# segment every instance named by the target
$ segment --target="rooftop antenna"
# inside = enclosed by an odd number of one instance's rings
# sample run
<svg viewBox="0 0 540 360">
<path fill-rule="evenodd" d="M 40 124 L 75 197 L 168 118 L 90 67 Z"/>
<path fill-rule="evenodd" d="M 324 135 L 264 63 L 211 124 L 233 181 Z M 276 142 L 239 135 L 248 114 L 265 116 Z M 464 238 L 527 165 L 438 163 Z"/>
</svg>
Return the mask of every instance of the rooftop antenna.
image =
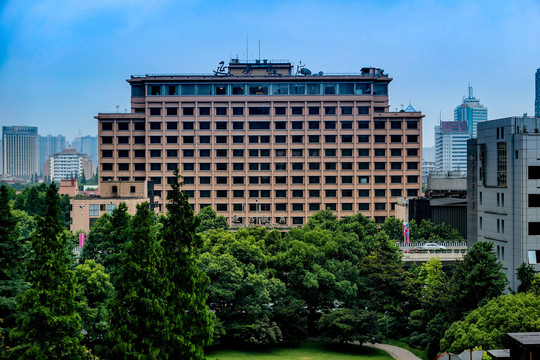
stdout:
<svg viewBox="0 0 540 360">
<path fill-rule="evenodd" d="M 439 115 L 440 126 L 442 126 L 442 114 L 440 110 Z"/>
<path fill-rule="evenodd" d="M 473 97 L 473 89 L 470 84 L 470 82 L 468 87 L 469 91 L 469 98 L 472 99 Z"/>
<path fill-rule="evenodd" d="M 261 59 L 260 52 L 260 39 L 259 41 L 259 51 L 258 53 L 259 63 Z"/>
<path fill-rule="evenodd" d="M 249 35 L 247 32 L 246 37 L 246 63 L 249 63 Z"/>
</svg>

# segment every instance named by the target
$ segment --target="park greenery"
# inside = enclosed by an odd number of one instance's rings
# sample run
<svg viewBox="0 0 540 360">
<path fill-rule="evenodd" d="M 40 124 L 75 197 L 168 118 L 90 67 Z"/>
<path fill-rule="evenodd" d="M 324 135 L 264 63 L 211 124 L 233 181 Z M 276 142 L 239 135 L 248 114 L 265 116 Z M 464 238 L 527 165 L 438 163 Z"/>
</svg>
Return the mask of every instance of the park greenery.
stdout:
<svg viewBox="0 0 540 360">
<path fill-rule="evenodd" d="M 403 238 L 401 221 L 390 217 L 381 226 L 360 214 L 339 219 L 329 210 L 318 211 L 304 226 L 285 231 L 256 227 L 230 230 L 225 218 L 208 207 L 195 216 L 177 175 L 168 196 L 167 214 L 158 216 L 145 204 L 138 206 L 135 215 L 130 215 L 124 203 L 95 221 L 79 256 L 74 254 L 75 238 L 65 229 L 69 219 L 69 199 L 58 196 L 54 184 L 28 187 L 18 194 L 2 185 L 0 195 L 0 359 L 205 359 L 205 351 L 237 347 L 268 351 L 278 346 L 303 344 L 308 337 L 336 344 L 383 342 L 387 335 L 418 349 L 426 350 L 430 359 L 442 351 L 458 352 L 478 346 L 491 348 L 505 346 L 503 334 L 509 331 L 538 331 L 540 281 L 529 266 L 523 265 L 518 271 L 519 293 L 503 295 L 507 282 L 490 242 L 479 242 L 470 248 L 464 260 L 445 268 L 436 256 L 422 265 L 405 267 L 397 242 Z M 412 241 L 462 241 L 457 231 L 446 225 L 410 221 Z"/>
</svg>

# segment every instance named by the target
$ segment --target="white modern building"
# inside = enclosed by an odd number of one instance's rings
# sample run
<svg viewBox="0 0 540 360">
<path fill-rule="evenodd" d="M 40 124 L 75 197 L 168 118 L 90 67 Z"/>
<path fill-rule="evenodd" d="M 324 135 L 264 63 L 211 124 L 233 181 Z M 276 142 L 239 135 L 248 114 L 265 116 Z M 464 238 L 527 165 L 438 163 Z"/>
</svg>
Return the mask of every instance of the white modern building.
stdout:
<svg viewBox="0 0 540 360">
<path fill-rule="evenodd" d="M 469 138 L 477 138 L 477 124 L 481 122 L 487 121 L 487 108 L 480 104 L 479 100 L 473 96 L 473 90 L 471 86 L 469 86 L 469 93 L 468 97 L 464 97 L 462 104 L 456 107 L 454 111 L 454 121 L 463 121 L 467 123 L 468 127 L 469 134 Z"/>
<path fill-rule="evenodd" d="M 440 125 L 435 127 L 435 146 L 436 150 L 435 161 L 435 170 L 440 172 L 457 171 L 465 171 L 467 168 L 467 142 L 469 135 L 468 126 L 466 122 L 458 121 L 444 121 L 440 123 Z"/>
<path fill-rule="evenodd" d="M 58 182 L 63 179 L 80 178 L 84 175 L 87 178 L 91 178 L 94 176 L 93 169 L 93 164 L 88 155 L 79 153 L 74 149 L 69 148 L 59 153 L 52 155 L 45 161 L 43 171 L 44 175 L 50 177 L 52 181 L 56 181 Z"/>
<path fill-rule="evenodd" d="M 524 116 L 520 117 L 503 118 L 478 124 L 478 138 L 468 140 L 468 223 L 467 238 L 470 245 L 478 241 L 492 241 L 498 258 L 502 262 L 511 287 L 514 291 L 519 284 L 516 275 L 516 269 L 523 263 L 534 265 L 535 271 L 540 271 L 540 137 L 539 128 L 540 118 Z"/>
<path fill-rule="evenodd" d="M 38 128 L 29 126 L 2 126 L 2 139 L 3 173 L 8 174 L 14 177 L 25 178 L 29 178 L 39 172 L 38 159 Z"/>
</svg>

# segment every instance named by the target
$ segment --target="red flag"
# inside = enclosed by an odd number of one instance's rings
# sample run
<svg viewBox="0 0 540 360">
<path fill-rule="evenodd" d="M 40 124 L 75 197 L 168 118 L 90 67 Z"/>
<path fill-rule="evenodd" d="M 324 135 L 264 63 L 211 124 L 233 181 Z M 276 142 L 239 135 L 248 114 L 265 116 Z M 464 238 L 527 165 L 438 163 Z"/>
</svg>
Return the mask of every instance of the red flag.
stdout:
<svg viewBox="0 0 540 360">
<path fill-rule="evenodd" d="M 85 241 L 85 233 L 81 232 L 80 234 L 79 232 L 79 246 L 81 249 L 84 245 Z"/>
</svg>

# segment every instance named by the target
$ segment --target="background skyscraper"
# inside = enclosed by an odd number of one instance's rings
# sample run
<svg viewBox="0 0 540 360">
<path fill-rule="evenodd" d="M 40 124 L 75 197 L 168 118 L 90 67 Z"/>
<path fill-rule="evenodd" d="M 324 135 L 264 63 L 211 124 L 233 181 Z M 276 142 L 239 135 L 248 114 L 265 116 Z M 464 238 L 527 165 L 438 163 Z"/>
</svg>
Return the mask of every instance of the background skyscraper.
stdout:
<svg viewBox="0 0 540 360">
<path fill-rule="evenodd" d="M 440 125 L 435 127 L 435 138 L 436 156 L 435 167 L 436 171 L 461 171 L 465 172 L 467 169 L 467 141 L 469 137 L 469 130 L 466 122 L 458 121 L 443 121 Z"/>
<path fill-rule="evenodd" d="M 30 178 L 31 176 L 39 173 L 38 158 L 38 128 L 27 126 L 2 126 L 3 153 L 3 173 L 16 177 L 25 178 Z"/>
<path fill-rule="evenodd" d="M 80 149 L 77 150 L 82 154 L 86 154 L 89 155 L 95 167 L 97 165 L 98 157 L 98 147 L 97 136 L 89 136 L 89 135 L 80 138 Z"/>
<path fill-rule="evenodd" d="M 540 69 L 539 69 L 537 70 L 536 71 L 536 84 L 535 82 L 536 88 L 536 99 L 534 102 L 534 116 L 539 117 L 540 117 Z"/>
<path fill-rule="evenodd" d="M 64 136 L 60 135 L 54 136 L 48 135 L 46 136 L 39 136 L 39 164 L 40 174 L 42 173 L 43 165 L 50 155 L 57 154 L 66 149 L 66 140 Z"/>
<path fill-rule="evenodd" d="M 477 124 L 480 122 L 487 121 L 487 108 L 480 104 L 478 100 L 473 97 L 473 88 L 469 85 L 469 93 L 468 97 L 464 98 L 462 104 L 456 107 L 454 111 L 454 121 L 463 121 L 467 122 L 468 130 L 469 134 L 469 138 L 477 138 Z"/>
</svg>

